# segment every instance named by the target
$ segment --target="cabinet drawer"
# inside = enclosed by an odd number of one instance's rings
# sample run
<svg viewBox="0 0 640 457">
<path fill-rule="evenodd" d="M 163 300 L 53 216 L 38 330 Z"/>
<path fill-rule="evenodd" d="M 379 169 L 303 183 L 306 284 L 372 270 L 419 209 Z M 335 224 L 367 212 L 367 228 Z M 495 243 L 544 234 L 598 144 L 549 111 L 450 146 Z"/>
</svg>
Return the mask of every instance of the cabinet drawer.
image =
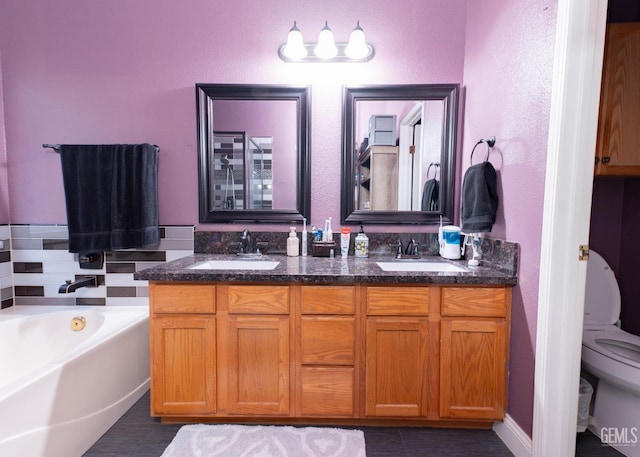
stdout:
<svg viewBox="0 0 640 457">
<path fill-rule="evenodd" d="M 367 299 L 367 315 L 391 315 L 395 316 L 412 315 L 427 315 L 429 306 L 429 289 L 426 287 L 369 287 L 366 289 Z"/>
<path fill-rule="evenodd" d="M 442 316 L 489 317 L 505 317 L 507 313 L 507 288 L 487 288 L 468 287 L 464 288 L 442 288 Z"/>
<path fill-rule="evenodd" d="M 342 365 L 353 365 L 355 349 L 355 319 L 350 317 L 303 317 L 301 321 L 301 341 L 302 363 L 307 364 Z"/>
<path fill-rule="evenodd" d="M 216 307 L 215 286 L 204 284 L 163 284 L 151 283 L 149 287 L 151 310 L 152 313 L 216 313 Z"/>
<path fill-rule="evenodd" d="M 228 286 L 227 293 L 228 309 L 229 313 L 242 314 L 289 314 L 289 286 L 274 286 L 270 285 L 262 286 L 252 286 L 244 285 L 242 286 Z"/>
<path fill-rule="evenodd" d="M 346 314 L 353 315 L 355 312 L 355 288 L 351 286 L 301 286 L 302 314 Z"/>
<path fill-rule="evenodd" d="M 303 416 L 353 416 L 355 412 L 354 404 L 355 392 L 354 369 L 345 367 L 306 367 L 301 369 L 301 400 L 300 411 Z"/>
</svg>

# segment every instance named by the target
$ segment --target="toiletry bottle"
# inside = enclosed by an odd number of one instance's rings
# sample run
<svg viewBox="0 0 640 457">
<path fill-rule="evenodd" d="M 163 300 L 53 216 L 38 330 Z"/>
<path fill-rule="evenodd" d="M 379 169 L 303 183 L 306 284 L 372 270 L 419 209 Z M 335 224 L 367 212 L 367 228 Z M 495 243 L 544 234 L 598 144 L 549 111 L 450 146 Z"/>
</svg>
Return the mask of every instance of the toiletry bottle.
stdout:
<svg viewBox="0 0 640 457">
<path fill-rule="evenodd" d="M 298 256 L 300 248 L 299 244 L 299 240 L 296 232 L 294 227 L 290 227 L 290 231 L 289 236 L 287 240 L 287 256 Z"/>
<path fill-rule="evenodd" d="M 346 258 L 348 255 L 349 246 L 350 242 L 350 234 L 351 230 L 350 227 L 341 227 L 341 235 L 340 239 L 341 243 L 341 254 L 343 258 Z"/>
<path fill-rule="evenodd" d="M 361 230 L 357 235 L 355 239 L 355 257 L 368 257 L 369 246 L 369 242 L 368 238 L 364 232 L 363 225 L 361 225 Z"/>
<path fill-rule="evenodd" d="M 328 218 L 327 235 L 327 240 L 328 242 L 332 242 L 333 240 L 333 234 L 332 227 L 331 223 L 332 219 L 331 217 Z"/>
<path fill-rule="evenodd" d="M 307 255 L 307 247 L 308 249 L 307 242 L 307 235 L 306 222 L 306 218 L 303 218 L 303 229 L 301 237 L 301 255 L 306 257 Z"/>
<path fill-rule="evenodd" d="M 329 230 L 329 219 L 326 219 L 325 222 L 324 226 L 324 230 L 322 232 L 322 240 L 320 241 L 326 242 L 330 240 L 328 240 Z"/>
</svg>

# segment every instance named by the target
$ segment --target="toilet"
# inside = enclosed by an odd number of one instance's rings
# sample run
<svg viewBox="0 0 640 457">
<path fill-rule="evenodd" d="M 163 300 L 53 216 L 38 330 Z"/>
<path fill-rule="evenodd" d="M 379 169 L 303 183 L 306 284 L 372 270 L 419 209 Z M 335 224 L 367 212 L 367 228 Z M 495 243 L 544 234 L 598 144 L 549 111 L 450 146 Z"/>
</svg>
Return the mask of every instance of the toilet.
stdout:
<svg viewBox="0 0 640 457">
<path fill-rule="evenodd" d="M 605 260 L 597 252 L 590 250 L 587 270 L 582 347 L 582 365 L 584 369 L 598 378 L 593 414 L 589 422 L 589 429 L 605 442 L 626 456 L 640 457 L 640 337 L 624 331 L 618 327 L 621 305 L 620 291 L 615 275 Z"/>
</svg>

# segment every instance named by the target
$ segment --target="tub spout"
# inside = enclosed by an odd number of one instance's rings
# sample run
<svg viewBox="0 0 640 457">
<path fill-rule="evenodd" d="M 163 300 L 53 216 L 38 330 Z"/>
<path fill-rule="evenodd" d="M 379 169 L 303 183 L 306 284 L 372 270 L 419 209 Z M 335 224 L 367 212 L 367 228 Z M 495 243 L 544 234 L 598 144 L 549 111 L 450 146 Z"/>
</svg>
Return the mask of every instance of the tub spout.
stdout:
<svg viewBox="0 0 640 457">
<path fill-rule="evenodd" d="M 84 276 L 73 281 L 67 280 L 65 284 L 61 285 L 59 288 L 59 293 L 71 293 L 82 287 L 98 287 L 98 280 L 97 276 Z"/>
</svg>

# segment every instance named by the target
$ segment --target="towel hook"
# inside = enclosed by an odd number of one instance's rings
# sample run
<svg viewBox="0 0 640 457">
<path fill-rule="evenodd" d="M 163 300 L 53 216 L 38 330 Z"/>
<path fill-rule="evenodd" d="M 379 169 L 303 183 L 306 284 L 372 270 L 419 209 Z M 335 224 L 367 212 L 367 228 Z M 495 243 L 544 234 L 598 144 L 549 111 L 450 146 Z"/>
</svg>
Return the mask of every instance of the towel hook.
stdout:
<svg viewBox="0 0 640 457">
<path fill-rule="evenodd" d="M 488 161 L 489 157 L 490 150 L 494 147 L 496 140 L 495 136 L 492 136 L 487 139 L 480 139 L 474 146 L 472 150 L 470 160 L 470 164 L 473 165 L 473 154 L 476 148 L 479 144 L 484 143 L 487 145 L 487 152 L 485 160 L 485 162 Z"/>
<path fill-rule="evenodd" d="M 436 179 L 438 175 L 438 170 L 440 166 L 440 163 L 436 163 L 432 162 L 433 163 L 430 163 L 427 169 L 426 175 L 426 179 L 429 179 L 429 174 L 432 167 L 434 167 L 434 178 L 432 179 Z"/>
</svg>

